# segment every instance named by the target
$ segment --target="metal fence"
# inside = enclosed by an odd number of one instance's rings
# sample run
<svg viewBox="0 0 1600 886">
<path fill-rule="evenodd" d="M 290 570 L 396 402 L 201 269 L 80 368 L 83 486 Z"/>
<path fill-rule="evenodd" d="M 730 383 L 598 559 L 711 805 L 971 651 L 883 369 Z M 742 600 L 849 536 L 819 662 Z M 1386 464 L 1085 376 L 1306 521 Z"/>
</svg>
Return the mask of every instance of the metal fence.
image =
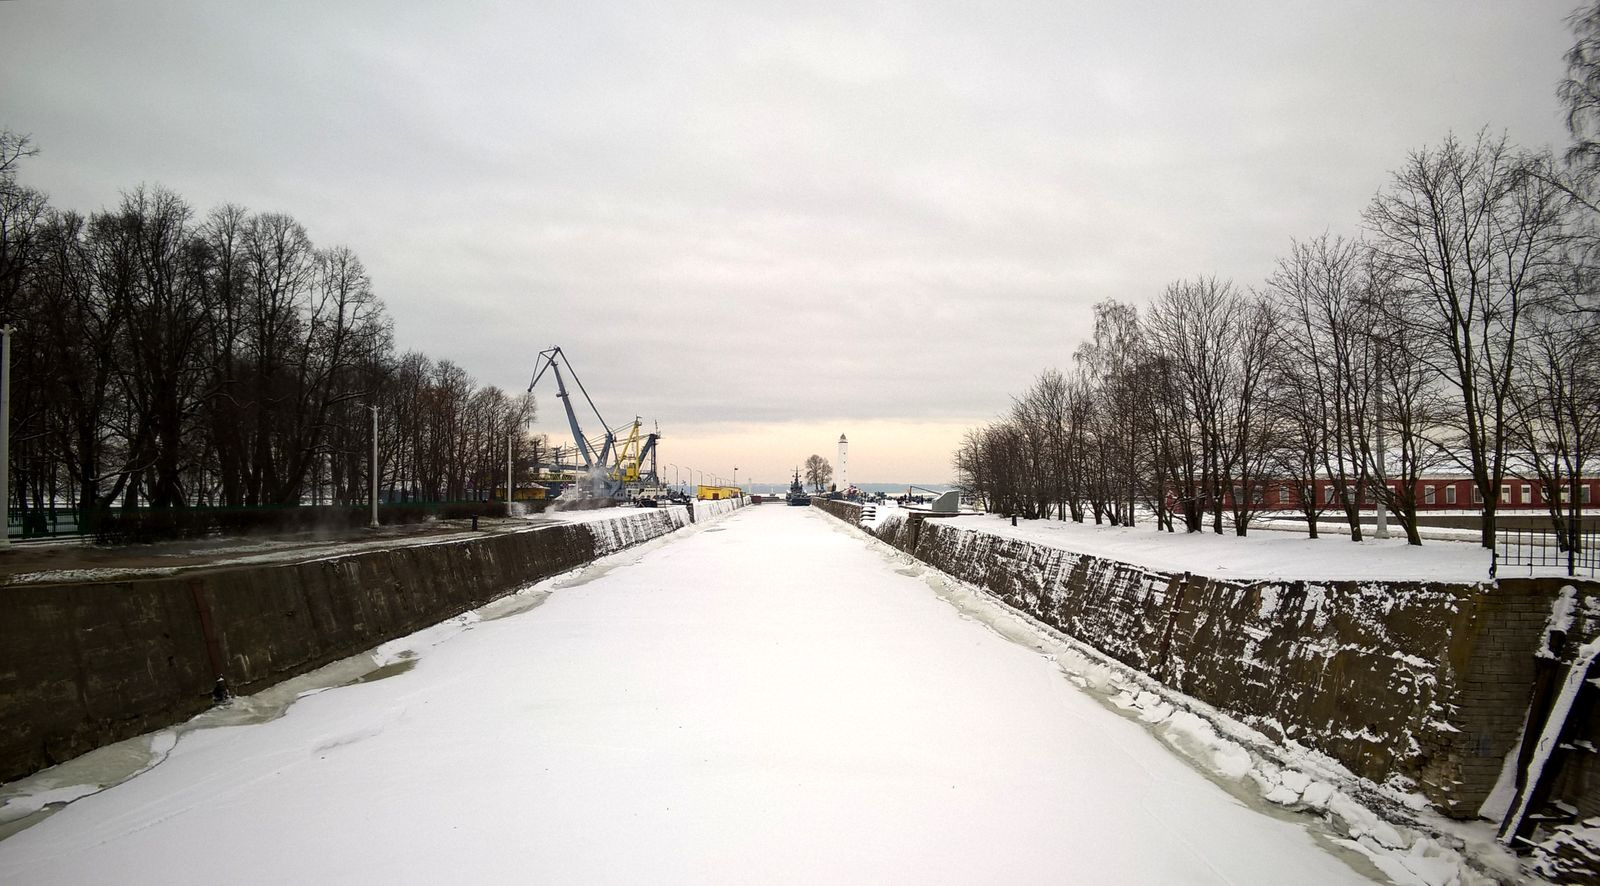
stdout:
<svg viewBox="0 0 1600 886">
<path fill-rule="evenodd" d="M 1582 575 L 1593 577 L 1600 573 L 1600 520 L 1585 520 L 1578 523 L 1575 535 L 1577 544 L 1570 550 L 1562 544 L 1556 532 L 1550 528 L 1496 528 L 1495 565 L 1496 574 L 1503 574 L 1509 568 L 1527 567 L 1530 575 L 1537 570 L 1559 571 L 1571 576 Z"/>
<path fill-rule="evenodd" d="M 65 508 L 49 508 L 23 511 L 12 508 L 7 515 L 7 537 L 13 540 L 81 535 L 86 531 L 81 524 L 78 511 Z"/>
<path fill-rule="evenodd" d="M 367 506 L 364 502 L 348 505 L 264 505 L 247 507 L 192 506 L 177 510 L 188 522 L 203 523 L 212 522 L 285 529 L 305 528 L 297 524 L 316 520 L 315 511 L 352 511 L 365 515 Z M 76 509 L 64 507 L 25 510 L 11 508 L 6 515 L 7 538 L 13 541 L 79 537 L 92 534 L 94 530 Z M 451 516 L 450 511 L 486 505 L 484 500 L 442 501 L 384 501 L 379 502 L 379 521 L 384 522 L 402 515 L 409 520 L 420 513 L 444 517 Z M 152 514 L 151 509 L 114 506 L 101 511 L 102 518 L 116 519 L 126 515 Z"/>
</svg>

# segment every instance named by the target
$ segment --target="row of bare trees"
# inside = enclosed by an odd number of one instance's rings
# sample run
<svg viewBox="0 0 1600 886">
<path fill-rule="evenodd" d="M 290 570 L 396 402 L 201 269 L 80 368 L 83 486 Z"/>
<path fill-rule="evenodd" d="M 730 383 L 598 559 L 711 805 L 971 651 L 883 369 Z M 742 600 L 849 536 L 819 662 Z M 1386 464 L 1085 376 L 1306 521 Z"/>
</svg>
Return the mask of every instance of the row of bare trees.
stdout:
<svg viewBox="0 0 1600 886">
<path fill-rule="evenodd" d="M 533 399 L 478 385 L 461 367 L 416 353 L 395 354 L 389 321 L 359 258 L 346 247 L 317 247 L 295 218 L 224 205 L 201 217 L 177 193 L 143 186 L 125 193 L 118 205 L 86 216 L 52 207 L 43 195 L 19 182 L 18 165 L 34 152 L 25 137 L 0 130 L 0 319 L 12 326 L 12 507 L 34 514 L 65 506 L 93 515 L 112 505 L 158 508 L 342 503 L 364 499 L 370 474 L 371 407 L 378 407 L 382 485 L 408 499 L 468 499 L 505 482 L 506 448 L 534 416 Z"/>
<path fill-rule="evenodd" d="M 1270 499 L 1297 502 L 1313 536 L 1324 511 L 1338 511 L 1360 541 L 1359 504 L 1373 497 L 1391 511 L 1416 545 L 1419 478 L 1444 469 L 1470 476 L 1483 517 L 1482 542 L 1492 547 L 1503 482 L 1512 475 L 1537 480 L 1563 546 L 1574 550 L 1584 501 L 1579 482 L 1600 472 L 1600 39 L 1600 2 L 1571 18 L 1576 37 L 1560 93 L 1573 143 L 1563 158 L 1522 150 L 1484 133 L 1412 152 L 1363 212 L 1363 233 L 1354 240 L 1324 235 L 1296 241 L 1259 288 L 1204 277 L 1171 284 L 1144 308 L 1113 300 L 1095 305 L 1093 336 L 1075 350 L 1070 373 L 1047 369 L 996 423 L 969 432 L 955 457 L 964 485 L 993 509 L 1029 516 L 1130 524 L 1146 510 L 1161 528 L 1244 532 Z"/>
<path fill-rule="evenodd" d="M 1294 242 L 1262 287 L 1248 288 L 1206 277 L 1172 283 L 1143 309 L 1114 300 L 1095 305 L 1093 338 L 1077 347 L 1070 372 L 1046 370 L 998 422 L 969 432 L 955 458 L 963 483 L 991 508 L 1018 515 L 1129 524 L 1145 509 L 1161 528 L 1222 532 L 1228 524 L 1239 534 L 1289 486 L 1313 535 L 1324 511 L 1338 511 L 1360 541 L 1359 505 L 1364 498 L 1379 498 L 1417 545 L 1418 479 L 1442 468 L 1470 476 L 1482 505 L 1484 544 L 1492 547 L 1501 486 L 1510 475 L 1533 478 L 1565 495 L 1545 497 L 1563 544 L 1573 543 L 1582 502 L 1577 480 L 1595 474 L 1600 444 L 1600 314 L 1596 298 L 1595 152 L 1575 151 L 1565 163 L 1482 134 L 1414 152 L 1364 211 L 1364 233 L 1358 240 L 1324 235 Z M 1574 133 L 1593 125 L 1595 104 L 1580 112 Z M 1319 478 L 1332 492 L 1315 494 Z"/>
</svg>

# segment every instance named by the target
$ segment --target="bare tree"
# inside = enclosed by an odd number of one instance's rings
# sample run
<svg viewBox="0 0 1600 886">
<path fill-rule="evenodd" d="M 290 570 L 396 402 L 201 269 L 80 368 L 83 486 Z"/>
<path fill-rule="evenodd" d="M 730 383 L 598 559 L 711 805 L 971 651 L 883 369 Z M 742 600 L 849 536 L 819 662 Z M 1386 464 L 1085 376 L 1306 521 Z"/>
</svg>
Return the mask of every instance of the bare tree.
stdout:
<svg viewBox="0 0 1600 886">
<path fill-rule="evenodd" d="M 1483 499 L 1482 544 L 1493 547 L 1498 491 L 1507 473 L 1511 426 L 1507 420 L 1523 321 L 1549 296 L 1552 276 L 1565 239 L 1563 194 L 1551 183 L 1547 159 L 1515 153 L 1504 138 L 1492 139 L 1481 133 L 1470 146 L 1448 136 L 1440 147 L 1413 152 L 1385 191 L 1376 196 L 1364 214 L 1378 254 L 1402 295 L 1422 302 L 1429 310 L 1407 313 L 1416 326 L 1409 334 L 1433 338 L 1441 347 L 1424 352 L 1432 368 L 1453 386 L 1460 400 L 1461 425 L 1446 446 L 1469 472 Z"/>
<path fill-rule="evenodd" d="M 823 491 L 831 481 L 833 473 L 831 466 L 826 459 L 817 454 L 813 454 L 807 458 L 803 466 L 803 471 L 806 481 L 815 490 L 819 492 Z"/>
<path fill-rule="evenodd" d="M 1518 367 L 1517 382 L 1511 390 L 1516 409 L 1516 438 L 1525 469 L 1540 481 L 1547 509 L 1562 549 L 1576 555 L 1583 540 L 1578 528 L 1587 488 L 1580 482 L 1600 451 L 1600 350 L 1600 319 L 1593 313 L 1550 312 L 1534 320 Z M 1581 290 L 1592 291 L 1592 283 L 1581 276 L 1573 281 Z"/>
<path fill-rule="evenodd" d="M 1563 57 L 1567 64 L 1567 75 L 1558 88 L 1558 96 L 1566 108 L 1566 123 L 1573 140 L 1566 153 L 1566 158 L 1587 180 L 1600 170 L 1600 3 L 1592 3 L 1572 13 L 1568 21 L 1574 32 L 1575 42 Z"/>
<path fill-rule="evenodd" d="M 1173 429 L 1184 439 L 1181 445 L 1192 450 L 1196 458 L 1178 465 L 1181 473 L 1177 479 L 1188 531 L 1200 531 L 1202 513 L 1211 512 L 1214 532 L 1221 534 L 1230 452 L 1229 407 L 1239 385 L 1237 364 L 1230 357 L 1241 322 L 1243 298 L 1232 283 L 1209 278 L 1172 283 L 1156 300 L 1149 313 L 1148 332 L 1152 350 L 1166 362 L 1172 393 L 1182 400 L 1183 421 Z"/>
<path fill-rule="evenodd" d="M 19 309 L 17 299 L 29 272 L 38 258 L 39 239 L 48 220 L 48 202 L 43 194 L 19 183 L 18 175 L 22 161 L 38 153 L 28 136 L 0 128 L 0 323 L 14 319 Z"/>
<path fill-rule="evenodd" d="M 1265 507 L 1264 482 L 1270 474 L 1273 454 L 1281 446 L 1280 429 L 1274 420 L 1270 387 L 1273 377 L 1269 370 L 1280 338 L 1278 317 L 1270 302 L 1260 295 L 1242 296 L 1238 307 L 1238 324 L 1232 346 L 1225 359 L 1233 366 L 1231 391 L 1227 401 L 1225 450 L 1222 477 L 1230 486 L 1231 515 L 1236 535 L 1245 536 L 1250 524 Z"/>
<path fill-rule="evenodd" d="M 1324 476 L 1346 518 L 1352 542 L 1362 540 L 1358 495 L 1366 489 L 1368 479 L 1361 455 L 1370 426 L 1369 405 L 1372 377 L 1365 292 L 1366 251 L 1360 243 L 1322 235 L 1309 241 L 1292 241 L 1290 255 L 1280 261 L 1268 284 L 1285 320 L 1285 333 L 1278 356 L 1277 380 L 1288 388 L 1278 402 L 1296 433 L 1297 451 L 1289 461 L 1301 482 Z M 1301 496 L 1302 507 L 1315 538 L 1315 517 L 1325 504 Z"/>
<path fill-rule="evenodd" d="M 1173 504 L 1177 505 L 1188 531 L 1198 531 L 1200 524 L 1196 479 L 1198 475 L 1198 450 L 1192 435 L 1184 432 L 1190 426 L 1188 405 L 1174 378 L 1171 361 L 1154 349 L 1147 348 L 1137 370 L 1137 384 L 1146 421 L 1140 454 L 1146 466 L 1141 488 L 1141 499 L 1156 515 L 1158 529 L 1175 532 Z"/>
<path fill-rule="evenodd" d="M 1446 384 L 1433 367 L 1438 362 L 1431 352 L 1443 346 L 1437 339 L 1414 334 L 1424 321 L 1414 315 L 1431 311 L 1431 306 L 1398 290 L 1391 278 L 1379 267 L 1372 267 L 1365 298 L 1370 302 L 1369 348 L 1373 356 L 1373 434 L 1362 436 L 1362 457 L 1370 479 L 1368 489 L 1396 517 L 1412 546 L 1422 544 L 1417 517 L 1419 485 L 1422 477 L 1447 461 L 1449 455 L 1437 439 L 1440 429 L 1460 424 L 1445 391 Z"/>
<path fill-rule="evenodd" d="M 187 504 L 183 480 L 187 460 L 194 455 L 193 439 L 187 438 L 203 396 L 201 366 L 197 359 L 209 319 L 203 297 L 201 262 L 192 233 L 190 206 L 177 195 L 164 189 L 139 187 L 125 194 L 119 209 L 91 220 L 105 244 L 100 275 L 117 310 L 126 320 L 125 362 L 119 374 L 137 419 L 130 446 L 139 492 L 153 507 L 178 507 Z"/>
<path fill-rule="evenodd" d="M 1141 328 L 1136 307 L 1112 299 L 1095 304 L 1093 338 L 1079 346 L 1074 355 L 1091 402 L 1083 432 L 1087 444 L 1079 455 L 1094 471 L 1086 487 L 1096 524 L 1104 517 L 1113 525 L 1133 525 L 1138 483 L 1137 458 L 1146 405 L 1137 377 L 1137 362 L 1142 356 Z"/>
</svg>

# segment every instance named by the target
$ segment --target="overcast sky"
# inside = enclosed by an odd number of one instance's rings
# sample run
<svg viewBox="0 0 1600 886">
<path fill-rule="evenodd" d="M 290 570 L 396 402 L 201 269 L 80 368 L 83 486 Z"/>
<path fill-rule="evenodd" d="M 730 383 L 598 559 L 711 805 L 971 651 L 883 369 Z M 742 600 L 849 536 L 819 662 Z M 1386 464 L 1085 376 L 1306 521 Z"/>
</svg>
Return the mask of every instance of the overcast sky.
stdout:
<svg viewBox="0 0 1600 886">
<path fill-rule="evenodd" d="M 1410 150 L 1487 126 L 1530 148 L 1565 144 L 1556 98 L 1571 2 L 1158 2 L 710 3 L 74 2 L 0 1 L 0 127 L 31 135 L 41 152 L 21 174 L 60 206 L 87 212 L 114 204 L 123 188 L 157 182 L 185 196 L 201 214 L 224 201 L 295 215 L 318 245 L 347 244 L 363 258 L 395 324 L 398 345 L 462 364 L 480 383 L 524 390 L 541 347 L 562 345 L 608 420 L 660 422 L 662 464 L 775 483 L 812 452 L 832 459 L 839 432 L 851 435 L 850 480 L 944 482 L 961 429 L 992 419 L 1045 366 L 1066 366 L 1098 299 L 1146 300 L 1174 279 L 1211 274 L 1258 286 L 1294 237 L 1357 232 L 1360 211 Z M 541 427 L 567 437 L 553 390 L 540 385 Z"/>
</svg>

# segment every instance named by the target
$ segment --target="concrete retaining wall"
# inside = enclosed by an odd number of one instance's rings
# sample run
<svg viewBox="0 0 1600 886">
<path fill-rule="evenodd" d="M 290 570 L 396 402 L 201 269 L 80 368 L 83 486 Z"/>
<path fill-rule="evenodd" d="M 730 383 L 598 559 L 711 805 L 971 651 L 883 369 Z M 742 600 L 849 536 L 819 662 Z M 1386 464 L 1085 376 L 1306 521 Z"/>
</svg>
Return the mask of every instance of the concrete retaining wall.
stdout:
<svg viewBox="0 0 1600 886">
<path fill-rule="evenodd" d="M 1279 739 L 1289 739 L 1326 753 L 1378 783 L 1397 775 L 1411 779 L 1440 809 L 1462 818 L 1476 815 L 1521 734 L 1534 676 L 1534 657 L 1562 579 L 1503 579 L 1497 583 L 1236 581 L 1162 572 L 914 517 L 885 526 L 879 537 L 955 578 L 978 586 L 1016 608 L 1197 699 L 1213 705 Z M 860 510 L 849 503 L 823 502 L 823 510 L 854 524 Z"/>
<path fill-rule="evenodd" d="M 719 518 L 747 505 L 751 502 L 748 497 L 714 500 L 698 500 L 694 501 L 693 519 L 697 522 L 702 522 Z"/>
<path fill-rule="evenodd" d="M 0 781 L 13 779 L 109 743 L 177 722 L 209 707 L 216 674 L 222 675 L 234 693 L 246 694 L 436 623 L 530 583 L 687 525 L 687 509 L 669 506 L 586 523 L 563 524 L 451 542 L 363 552 L 306 562 L 219 569 L 134 581 L 17 586 L 0 589 Z"/>
</svg>

